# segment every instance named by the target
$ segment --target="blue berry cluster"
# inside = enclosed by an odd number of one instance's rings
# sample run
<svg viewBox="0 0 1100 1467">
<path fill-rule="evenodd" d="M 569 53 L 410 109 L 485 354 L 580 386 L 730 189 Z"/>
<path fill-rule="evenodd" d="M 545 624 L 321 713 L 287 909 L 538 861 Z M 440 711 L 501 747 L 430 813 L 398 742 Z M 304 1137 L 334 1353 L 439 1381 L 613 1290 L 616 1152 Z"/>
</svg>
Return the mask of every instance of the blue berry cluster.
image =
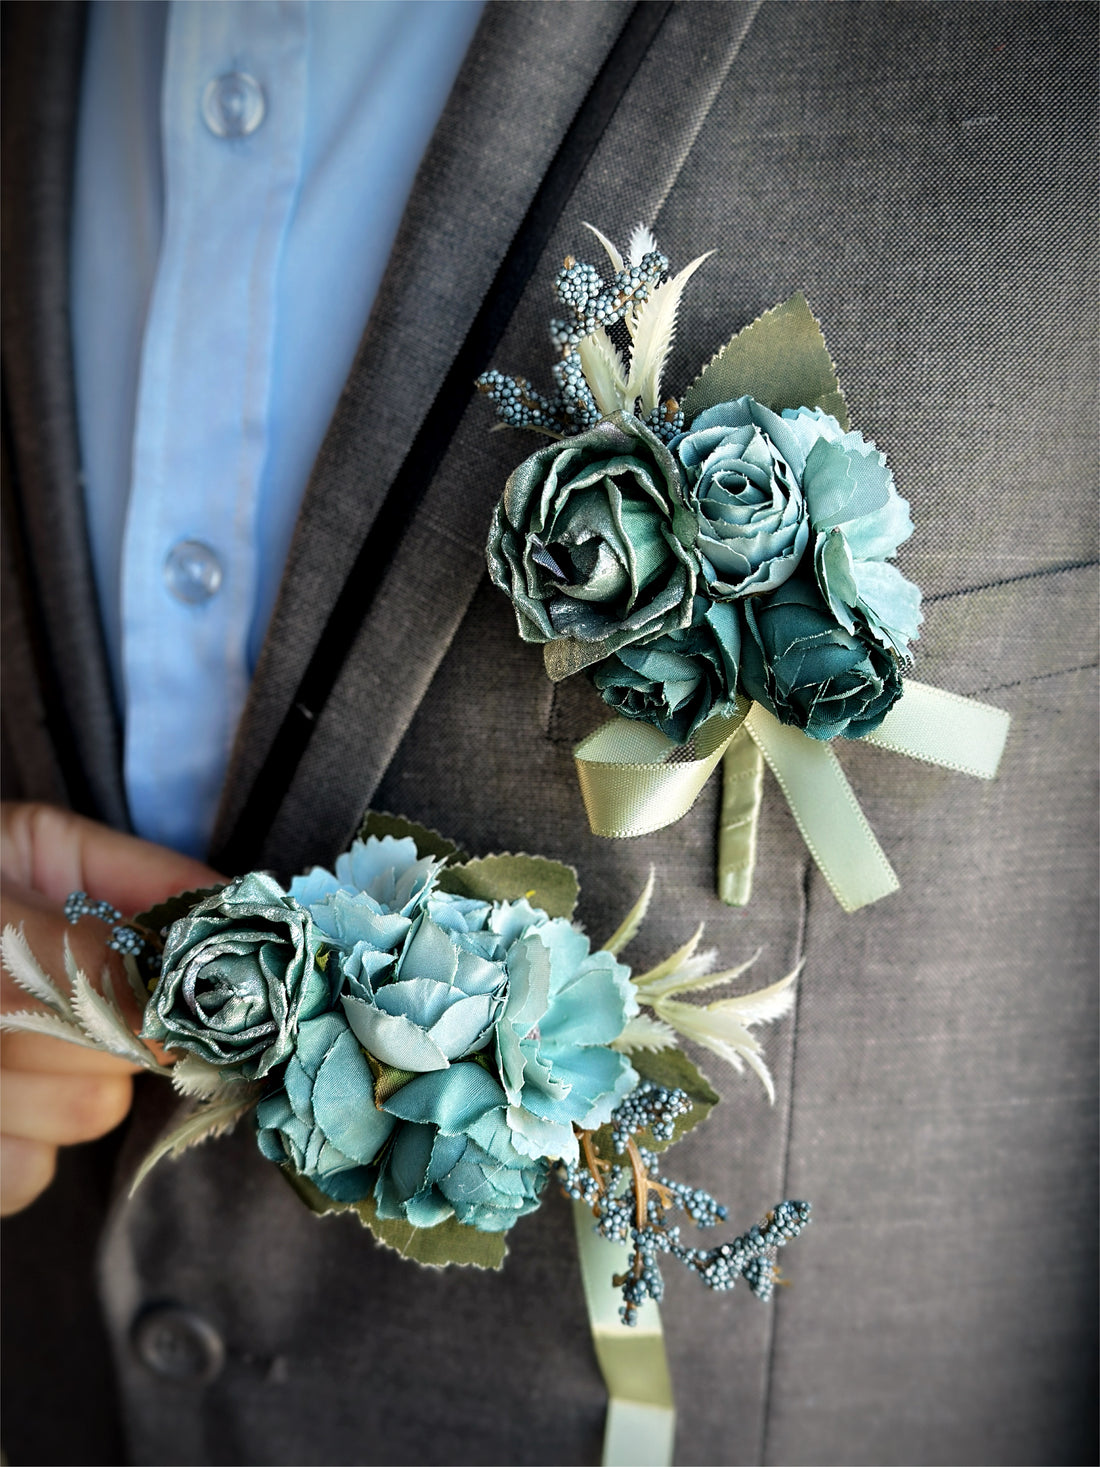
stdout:
<svg viewBox="0 0 1100 1467">
<path fill-rule="evenodd" d="M 638 1310 L 648 1297 L 659 1303 L 665 1290 L 658 1257 L 666 1253 L 694 1270 L 708 1287 L 721 1292 L 732 1288 L 741 1277 L 760 1300 L 770 1299 L 777 1277 L 774 1261 L 777 1248 L 797 1236 L 810 1219 L 810 1203 L 783 1201 L 759 1224 L 735 1239 L 707 1251 L 680 1243 L 680 1227 L 667 1223 L 667 1214 L 679 1207 L 698 1228 L 713 1227 L 727 1216 L 726 1208 L 705 1191 L 657 1174 L 658 1155 L 635 1138 L 644 1131 L 657 1143 L 673 1140 L 676 1120 L 692 1108 L 686 1092 L 645 1081 L 620 1104 L 611 1118 L 611 1142 L 616 1158 L 610 1161 L 598 1155 L 591 1132 L 583 1136 L 580 1160 L 559 1168 L 560 1183 L 568 1196 L 592 1208 L 596 1231 L 607 1240 L 634 1247 L 630 1268 L 612 1280 L 624 1297 L 620 1315 L 626 1325 L 636 1325 Z"/>
<path fill-rule="evenodd" d="M 507 376 L 494 369 L 483 373 L 477 380 L 478 389 L 495 403 L 498 417 L 506 426 L 539 430 L 560 437 L 574 436 L 595 426 L 604 415 L 599 410 L 583 373 L 577 348 L 585 338 L 622 320 L 632 306 L 647 299 L 650 289 L 667 274 L 668 258 L 656 250 L 645 253 L 638 263 L 628 263 L 607 282 L 592 265 L 567 257 L 554 282 L 554 291 L 567 316 L 550 321 L 550 338 L 562 355 L 552 369 L 557 389 L 552 400 L 537 392 L 525 378 Z M 647 422 L 667 442 L 683 427 L 682 413 L 675 427 L 676 408 L 670 413 L 659 407 Z"/>
<path fill-rule="evenodd" d="M 74 926 L 82 917 L 90 917 L 111 925 L 111 934 L 106 944 L 107 948 L 123 955 L 138 956 L 147 946 L 146 939 L 133 927 L 123 922 L 123 912 L 104 900 L 92 901 L 86 892 L 78 890 L 68 894 L 63 907 L 63 914 L 68 922 Z"/>
</svg>

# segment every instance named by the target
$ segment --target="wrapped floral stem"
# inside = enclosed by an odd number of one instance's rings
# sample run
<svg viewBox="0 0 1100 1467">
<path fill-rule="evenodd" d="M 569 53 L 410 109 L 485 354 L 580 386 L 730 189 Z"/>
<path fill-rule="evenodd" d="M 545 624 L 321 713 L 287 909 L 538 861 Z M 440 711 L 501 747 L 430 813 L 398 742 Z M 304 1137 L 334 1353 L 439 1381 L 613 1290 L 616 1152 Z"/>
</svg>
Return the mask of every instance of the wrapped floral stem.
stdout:
<svg viewBox="0 0 1100 1467">
<path fill-rule="evenodd" d="M 728 905 L 741 907 L 749 904 L 756 861 L 757 826 L 762 798 L 764 765 L 763 755 L 746 728 L 742 726 L 733 737 L 722 759 L 722 798 L 720 812 L 718 863 L 719 896 Z"/>
</svg>

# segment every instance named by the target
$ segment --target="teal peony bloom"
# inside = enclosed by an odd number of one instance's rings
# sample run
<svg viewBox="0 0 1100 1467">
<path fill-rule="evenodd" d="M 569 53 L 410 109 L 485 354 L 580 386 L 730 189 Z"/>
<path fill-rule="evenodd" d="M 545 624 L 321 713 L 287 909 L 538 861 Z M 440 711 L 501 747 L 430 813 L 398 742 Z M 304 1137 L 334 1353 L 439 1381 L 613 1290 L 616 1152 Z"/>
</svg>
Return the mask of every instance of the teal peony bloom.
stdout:
<svg viewBox="0 0 1100 1467">
<path fill-rule="evenodd" d="M 257 1139 L 260 1150 L 268 1159 L 291 1167 L 336 1200 L 355 1203 L 369 1196 L 375 1182 L 374 1163 L 396 1124 L 393 1117 L 375 1107 L 372 1074 L 362 1051 L 341 1013 L 329 1012 L 300 1024 L 295 1050 L 286 1067 L 278 1090 L 262 1099 L 256 1109 Z"/>
<path fill-rule="evenodd" d="M 694 517 L 685 505 L 678 467 L 663 443 L 631 414 L 619 412 L 589 431 L 536 451 L 512 473 L 494 516 L 487 552 L 491 579 L 512 599 L 522 639 L 544 644 L 547 672 L 558 681 L 632 644 L 690 624 L 697 571 L 692 549 L 696 534 Z"/>
<path fill-rule="evenodd" d="M 748 633 L 742 640 L 741 679 L 745 690 L 784 723 L 798 726 L 814 739 L 827 740 L 837 736 L 856 739 L 876 729 L 903 690 L 897 658 L 862 630 L 854 636 L 838 623 L 810 577 L 800 575 L 783 584 L 770 598 L 748 598 L 741 604 Z"/>
<path fill-rule="evenodd" d="M 904 657 L 921 623 L 920 590 L 887 561 L 914 531 L 908 504 L 898 493 L 884 456 L 857 432 L 844 432 L 835 418 L 817 409 L 801 408 L 782 414 L 804 451 L 803 490 L 813 533 L 813 564 L 818 585 L 835 619 L 853 636 L 861 625 L 880 643 Z"/>
<path fill-rule="evenodd" d="M 549 1172 L 544 1161 L 523 1156 L 513 1144 L 513 1135 L 505 1119 L 506 1096 L 498 1081 L 479 1064 L 465 1061 L 440 1071 L 418 1075 L 386 1101 L 386 1111 L 401 1120 L 380 1168 L 375 1194 L 379 1217 L 406 1220 L 418 1227 L 432 1227 L 454 1216 L 462 1223 L 486 1231 L 505 1231 L 521 1216 L 537 1208 Z"/>
<path fill-rule="evenodd" d="M 306 875 L 293 878 L 289 893 L 303 906 L 308 908 L 315 924 L 327 942 L 348 952 L 362 944 L 362 951 L 393 952 L 407 936 L 414 918 L 429 897 L 443 863 L 430 857 L 421 858 L 412 838 L 370 837 L 365 841 L 356 840 L 349 851 L 337 857 L 335 874 L 316 866 Z"/>
<path fill-rule="evenodd" d="M 685 743 L 712 714 L 730 714 L 734 709 L 740 649 L 740 626 L 734 606 L 697 595 L 690 628 L 670 632 L 644 644 L 624 648 L 592 670 L 592 680 L 606 703 L 621 715 L 650 722 L 677 743 Z"/>
<path fill-rule="evenodd" d="M 172 924 L 163 953 L 161 973 L 146 1010 L 143 1034 L 175 1049 L 187 1050 L 220 1069 L 226 1078 L 258 1079 L 291 1055 L 300 1023 L 325 1010 L 330 1004 L 330 984 L 315 960 L 322 940 L 308 913 L 269 876 L 253 872 L 198 903 L 187 916 Z"/>
<path fill-rule="evenodd" d="M 341 1002 L 352 1030 L 368 1052 L 387 1065 L 413 1072 L 440 1070 L 486 1045 L 503 1004 L 508 978 L 496 935 L 440 924 L 428 911 L 417 916 L 395 962 L 386 954 L 367 954 L 359 944 L 342 963 L 349 990 Z M 434 901 L 429 911 L 442 911 L 451 924 L 465 921 L 466 912 L 448 910 L 452 899 Z"/>
<path fill-rule="evenodd" d="M 810 530 L 800 479 L 806 457 L 799 438 L 782 418 L 749 396 L 704 410 L 669 446 L 683 466 L 690 502 L 700 521 L 697 549 L 710 596 L 722 601 L 773 591 L 795 573 L 809 540 Z"/>
<path fill-rule="evenodd" d="M 507 1001 L 496 1030 L 496 1063 L 508 1099 L 507 1120 L 516 1149 L 526 1156 L 575 1160 L 579 1152 L 573 1126 L 591 1130 L 609 1121 L 612 1110 L 639 1082 L 626 1057 L 608 1047 L 639 1010 L 627 968 L 605 951 L 591 952 L 587 937 L 562 918 L 548 919 L 540 912 L 538 918 L 511 947 L 508 954 L 509 985 Z"/>
</svg>

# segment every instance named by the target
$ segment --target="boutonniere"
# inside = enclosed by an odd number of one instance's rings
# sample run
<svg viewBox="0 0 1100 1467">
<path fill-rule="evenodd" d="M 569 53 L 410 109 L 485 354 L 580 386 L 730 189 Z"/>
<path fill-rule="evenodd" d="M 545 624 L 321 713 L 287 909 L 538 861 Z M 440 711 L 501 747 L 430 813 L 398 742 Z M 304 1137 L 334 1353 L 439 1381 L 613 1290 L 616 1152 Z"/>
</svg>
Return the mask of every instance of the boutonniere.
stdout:
<svg viewBox="0 0 1100 1467">
<path fill-rule="evenodd" d="M 988 780 L 995 774 L 1008 730 L 1007 714 L 905 677 L 921 620 L 920 593 L 893 562 L 914 526 L 883 453 L 852 428 L 834 365 L 807 301 L 797 294 L 735 335 L 702 370 L 681 398 L 662 397 L 662 381 L 684 289 L 709 256 L 699 257 L 674 276 L 648 229 L 636 228 L 625 255 L 589 225 L 607 253 L 611 276 L 568 256 L 553 284 L 563 315 L 552 322 L 554 394 L 544 397 L 525 379 L 490 371 L 478 380 L 503 423 L 550 439 L 512 472 L 495 512 L 488 545 L 489 574 L 512 601 L 521 638 L 542 645 L 546 670 L 554 682 L 583 672 L 617 716 L 575 749 L 581 790 L 593 832 L 614 837 L 645 834 L 682 818 L 720 761 L 726 772 L 718 858 L 720 896 L 734 906 L 749 900 L 764 761 L 771 767 L 814 858 L 840 903 L 851 911 L 894 891 L 899 883 L 833 753 L 836 739 L 859 740 Z"/>
<path fill-rule="evenodd" d="M 585 1293 L 599 1357 L 622 1425 L 631 1399 L 667 1400 L 662 1429 L 671 1445 L 671 1393 L 657 1312 L 664 1260 L 678 1260 L 712 1290 L 729 1290 L 740 1280 L 765 1301 L 774 1289 L 776 1251 L 807 1224 L 809 1204 L 785 1200 L 742 1234 L 709 1245 L 706 1232 L 726 1220 L 725 1207 L 707 1192 L 667 1174 L 663 1152 L 709 1113 L 719 1097 L 677 1043 L 683 1035 L 773 1088 L 755 1027 L 782 1017 L 793 1005 L 794 973 L 757 992 L 695 1004 L 684 996 L 737 980 L 749 965 L 714 972 L 716 954 L 699 950 L 701 931 L 656 968 L 634 974 L 619 956 L 638 932 L 654 893 L 654 875 L 617 929 L 598 949 L 572 920 L 579 886 L 572 868 L 526 854 L 469 858 L 441 836 L 395 817 L 371 815 L 349 852 L 283 886 L 263 871 L 173 899 L 133 918 L 75 891 L 65 907 L 70 921 L 95 918 L 111 927 L 106 944 L 121 955 L 141 1020 L 138 1034 L 106 971 L 98 987 L 77 969 L 66 946 L 67 985 L 56 984 L 40 967 L 21 932 L 5 929 L 2 961 L 42 1008 L 2 1016 L 3 1028 L 44 1033 L 124 1058 L 169 1081 L 188 1102 L 186 1113 L 155 1145 L 135 1174 L 135 1189 L 157 1162 L 247 1120 L 263 1153 L 315 1213 L 353 1212 L 381 1243 L 424 1265 L 503 1266 L 508 1231 L 556 1186 L 574 1201 Z"/>
</svg>

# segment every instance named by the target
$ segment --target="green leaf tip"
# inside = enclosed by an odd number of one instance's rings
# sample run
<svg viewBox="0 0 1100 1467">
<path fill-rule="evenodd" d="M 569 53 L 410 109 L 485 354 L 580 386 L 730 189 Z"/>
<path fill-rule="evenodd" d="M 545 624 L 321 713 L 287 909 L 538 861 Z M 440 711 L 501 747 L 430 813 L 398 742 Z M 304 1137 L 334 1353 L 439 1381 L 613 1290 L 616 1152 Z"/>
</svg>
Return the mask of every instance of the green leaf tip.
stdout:
<svg viewBox="0 0 1100 1467">
<path fill-rule="evenodd" d="M 405 1221 L 379 1219 L 374 1201 L 370 1198 L 358 1203 L 342 1203 L 328 1197 L 309 1180 L 283 1166 L 281 1171 L 293 1189 L 316 1215 L 352 1212 L 379 1243 L 405 1257 L 428 1267 L 442 1268 L 452 1264 L 494 1270 L 501 1269 L 508 1251 L 504 1234 L 486 1232 L 461 1224 L 454 1217 L 430 1229 L 417 1228 Z"/>
<path fill-rule="evenodd" d="M 396 839 L 413 838 L 420 856 L 430 856 L 440 859 L 465 859 L 465 855 L 456 844 L 433 829 L 388 812 L 368 811 L 359 830 L 359 839 L 366 840 L 370 835 L 380 839 L 390 835 Z"/>
<path fill-rule="evenodd" d="M 522 854 L 491 855 L 446 868 L 439 879 L 439 889 L 452 894 L 490 901 L 515 901 L 526 898 L 531 904 L 544 910 L 552 917 L 572 918 L 579 892 L 577 873 L 573 868 L 558 862 Z"/>
<path fill-rule="evenodd" d="M 685 394 L 682 407 L 689 422 L 703 411 L 718 404 L 734 400 L 747 394 L 777 413 L 786 408 L 819 407 L 836 418 L 845 432 L 851 427 L 846 404 L 823 332 L 804 295 L 800 292 L 766 312 L 739 333 L 715 355 Z"/>
</svg>

